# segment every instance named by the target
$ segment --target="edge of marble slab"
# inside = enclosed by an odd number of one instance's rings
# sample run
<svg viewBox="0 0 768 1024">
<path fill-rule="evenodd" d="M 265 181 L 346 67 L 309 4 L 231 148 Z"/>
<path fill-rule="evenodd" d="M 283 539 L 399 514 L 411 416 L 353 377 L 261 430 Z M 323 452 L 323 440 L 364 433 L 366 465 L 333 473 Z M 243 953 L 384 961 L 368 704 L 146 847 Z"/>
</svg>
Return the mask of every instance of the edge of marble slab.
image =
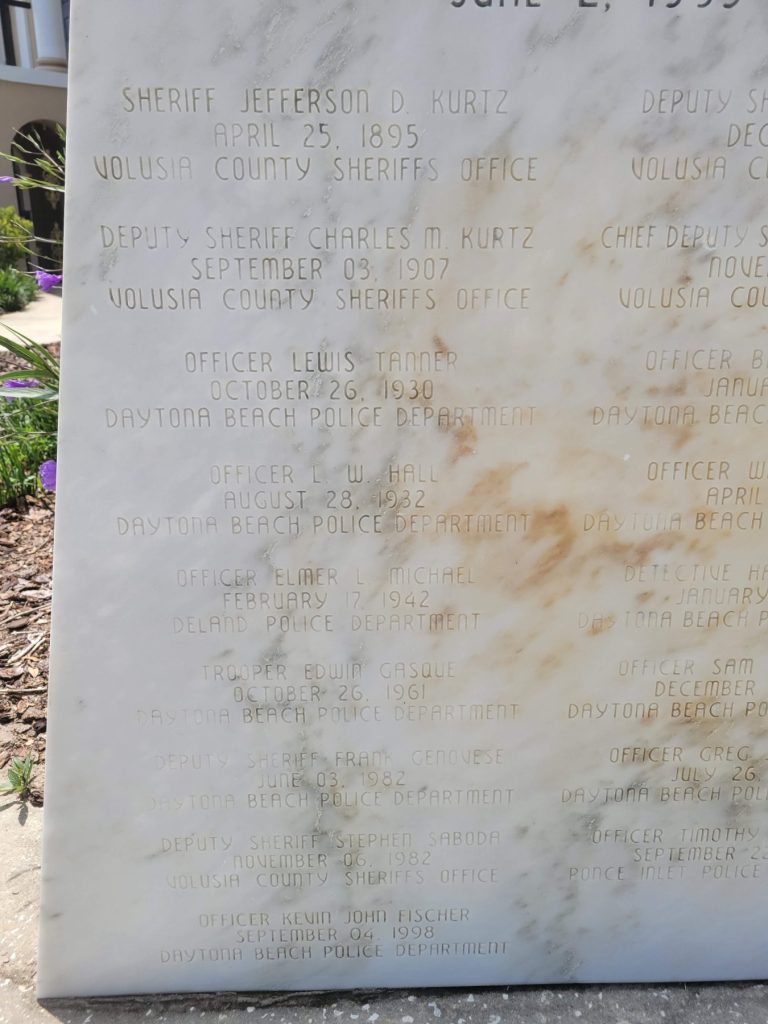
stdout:
<svg viewBox="0 0 768 1024">
<path fill-rule="evenodd" d="M 463 981 L 439 986 L 414 983 L 407 988 L 383 986 L 370 989 L 357 987 L 345 989 L 334 987 L 305 990 L 291 988 L 202 990 L 181 988 L 172 992 L 133 992 L 104 994 L 54 995 L 37 995 L 37 1000 L 42 1006 L 89 1004 L 108 1005 L 118 1003 L 143 1003 L 150 999 L 156 1002 L 166 1003 L 193 998 L 198 1001 L 213 1002 L 226 999 L 236 1003 L 242 1000 L 261 1000 L 263 1005 L 282 1004 L 289 1000 L 325 1000 L 331 997 L 348 998 L 364 996 L 390 996 L 414 992 L 424 995 L 430 992 L 473 993 L 552 991 L 581 991 L 598 989 L 602 991 L 626 991 L 633 988 L 651 991 L 661 988 L 685 989 L 689 986 L 701 986 L 718 990 L 728 986 L 741 988 L 758 987 L 768 984 L 768 975 L 764 978 L 746 976 L 723 979 L 690 978 L 665 980 L 659 979 L 600 982 L 595 980 L 579 982 L 570 980 L 530 983 L 503 983 L 475 986 Z"/>
<path fill-rule="evenodd" d="M 618 997 L 636 992 L 649 993 L 665 990 L 681 991 L 693 986 L 698 990 L 708 992 L 721 992 L 729 989 L 744 992 L 763 988 L 768 982 L 768 978 L 733 981 L 646 982 L 587 983 L 577 984 L 567 982 L 550 985 L 506 985 L 479 987 L 464 985 L 433 987 L 411 986 L 407 988 L 280 990 L 268 991 L 224 990 L 213 992 L 178 991 L 173 993 L 64 997 L 39 997 L 38 1001 L 42 1007 L 127 1007 L 145 1007 L 149 1000 L 170 1009 L 177 1003 L 194 999 L 201 1009 L 225 1008 L 236 1009 L 242 1004 L 255 1005 L 257 1009 L 268 1009 L 274 1006 L 298 1006 L 317 1007 L 333 998 L 350 999 L 399 998 L 418 993 L 416 999 L 447 992 L 452 996 L 487 994 L 507 994 L 512 998 L 517 994 L 545 993 L 550 991 L 576 993 L 600 992 Z"/>
</svg>

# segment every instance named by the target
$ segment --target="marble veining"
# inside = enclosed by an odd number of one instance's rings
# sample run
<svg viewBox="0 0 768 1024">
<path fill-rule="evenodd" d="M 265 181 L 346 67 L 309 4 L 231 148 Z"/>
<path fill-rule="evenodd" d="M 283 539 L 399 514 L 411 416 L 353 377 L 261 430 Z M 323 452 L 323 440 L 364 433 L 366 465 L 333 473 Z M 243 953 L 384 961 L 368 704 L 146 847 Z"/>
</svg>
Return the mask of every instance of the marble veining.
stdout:
<svg viewBox="0 0 768 1024">
<path fill-rule="evenodd" d="M 758 978 L 765 976 L 768 771 L 765 625 L 768 620 L 764 441 L 768 379 L 765 195 L 768 181 L 768 89 L 763 73 L 768 12 L 753 0 L 671 9 L 638 1 L 583 9 L 576 0 L 542 0 L 540 8 L 443 2 L 133 2 L 128 8 L 81 0 L 73 7 L 62 414 L 39 995 Z"/>
</svg>

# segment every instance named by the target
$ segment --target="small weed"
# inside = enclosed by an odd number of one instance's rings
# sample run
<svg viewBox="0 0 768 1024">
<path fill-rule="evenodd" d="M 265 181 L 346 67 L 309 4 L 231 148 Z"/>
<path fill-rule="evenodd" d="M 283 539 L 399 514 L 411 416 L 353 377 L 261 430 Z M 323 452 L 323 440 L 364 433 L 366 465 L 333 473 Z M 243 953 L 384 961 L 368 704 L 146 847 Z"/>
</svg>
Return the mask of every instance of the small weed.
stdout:
<svg viewBox="0 0 768 1024">
<path fill-rule="evenodd" d="M 28 754 L 24 759 L 14 758 L 8 770 L 8 776 L 9 786 L 2 789 L 0 793 L 7 794 L 15 793 L 21 801 L 26 801 L 30 795 L 30 787 L 34 769 L 31 755 Z"/>
</svg>

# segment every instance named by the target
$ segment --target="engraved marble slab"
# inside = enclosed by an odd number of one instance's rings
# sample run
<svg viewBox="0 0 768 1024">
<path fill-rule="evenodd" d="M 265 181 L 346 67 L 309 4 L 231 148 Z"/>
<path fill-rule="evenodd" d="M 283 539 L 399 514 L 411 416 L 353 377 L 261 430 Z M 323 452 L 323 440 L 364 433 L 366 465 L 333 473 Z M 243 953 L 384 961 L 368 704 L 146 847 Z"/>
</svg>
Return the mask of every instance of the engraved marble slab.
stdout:
<svg viewBox="0 0 768 1024">
<path fill-rule="evenodd" d="M 64 373 L 40 984 L 41 996 L 173 991 L 764 978 L 768 961 L 768 772 L 767 325 L 768 291 L 768 8 L 757 0 L 495 3 L 234 0 L 118 5 L 79 0 L 73 18 Z"/>
</svg>

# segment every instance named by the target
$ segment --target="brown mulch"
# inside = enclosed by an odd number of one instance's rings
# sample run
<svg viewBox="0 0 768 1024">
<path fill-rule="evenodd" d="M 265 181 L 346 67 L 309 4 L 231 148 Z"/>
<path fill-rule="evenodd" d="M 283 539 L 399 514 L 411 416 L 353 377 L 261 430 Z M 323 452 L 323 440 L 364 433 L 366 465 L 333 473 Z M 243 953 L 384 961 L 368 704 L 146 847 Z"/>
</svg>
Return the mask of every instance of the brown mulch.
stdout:
<svg viewBox="0 0 768 1024">
<path fill-rule="evenodd" d="M 0 790 L 6 785 L 7 768 L 12 759 L 30 754 L 36 765 L 31 788 L 33 802 L 42 802 L 45 754 L 54 510 L 53 495 L 28 498 L 16 508 L 0 508 Z M 14 361 L 4 351 L 0 356 L 0 373 L 14 368 Z M 47 346 L 58 355 L 57 346 Z"/>
<path fill-rule="evenodd" d="M 33 780 L 33 797 L 41 795 L 44 769 L 51 597 L 52 556 L 54 515 L 52 499 L 29 498 L 27 513 L 10 508 L 0 509 L 0 773 L 0 785 L 4 784 L 7 766 L 13 757 L 23 757 L 30 752 L 37 766 Z"/>
</svg>

